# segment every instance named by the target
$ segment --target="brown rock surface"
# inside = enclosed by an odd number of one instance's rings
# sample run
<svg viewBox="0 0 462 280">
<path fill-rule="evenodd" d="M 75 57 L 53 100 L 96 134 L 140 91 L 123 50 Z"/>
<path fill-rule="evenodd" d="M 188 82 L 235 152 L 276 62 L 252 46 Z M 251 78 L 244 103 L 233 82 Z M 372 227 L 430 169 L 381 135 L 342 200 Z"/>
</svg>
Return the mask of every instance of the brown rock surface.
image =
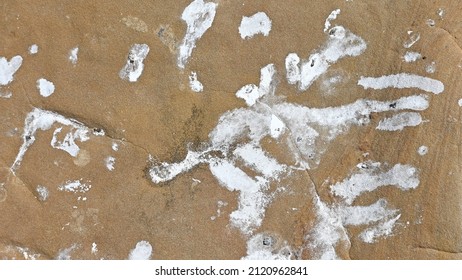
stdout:
<svg viewBox="0 0 462 280">
<path fill-rule="evenodd" d="M 260 233 L 267 237 L 260 247 L 281 257 L 290 251 L 292 258 L 315 258 L 333 256 L 350 259 L 462 259 L 461 108 L 458 103 L 462 96 L 462 4 L 458 1 L 267 1 L 218 1 L 213 24 L 196 43 L 185 69 L 177 66 L 178 48 L 184 38 L 187 25 L 180 17 L 191 0 L 159 1 L 22 1 L 6 0 L 0 3 L 0 56 L 8 60 L 19 54 L 23 60 L 12 81 L 0 86 L 0 258 L 126 259 L 139 241 L 144 240 L 152 244 L 152 259 L 238 259 L 248 255 L 247 242 L 259 242 Z M 211 134 L 227 112 L 238 108 L 261 113 L 266 103 L 273 109 L 279 104 L 297 104 L 306 108 L 338 107 L 362 99 L 387 101 L 426 94 L 429 107 L 419 112 L 423 120 L 420 124 L 393 131 L 376 130 L 380 122 L 397 114 L 414 110 L 366 112 L 367 124 L 342 126 L 342 132 L 330 137 L 325 127 L 299 122 L 320 132 L 316 142 L 310 144 L 319 159 L 303 158 L 311 167 L 302 171 L 294 155 L 295 131 L 286 130 L 280 138 L 267 135 L 257 142 L 264 150 L 286 168 L 283 176 L 265 178 L 262 199 L 268 201 L 262 222 L 246 233 L 232 222 L 231 214 L 237 211 L 243 191 L 232 191 L 209 170 L 229 160 L 256 182 L 263 177 L 253 166 L 247 165 L 232 152 L 249 141 L 248 136 L 241 137 L 226 150 L 212 151 L 203 162 L 165 182 L 153 183 L 149 170 L 163 162 L 182 162 L 189 151 L 201 151 L 211 144 Z M 363 39 L 367 46 L 362 54 L 341 58 L 318 77 L 305 92 L 287 82 L 285 61 L 288 53 L 297 53 L 303 61 L 324 47 L 329 35 L 323 31 L 326 18 L 335 9 L 342 10 L 331 26 L 342 26 Z M 331 187 L 361 172 L 378 177 L 400 164 L 414 168 L 409 177 L 391 174 L 405 186 L 411 178 L 418 178 L 418 187 L 405 189 L 396 187 L 400 183 L 387 183 L 375 190 L 362 193 L 351 203 L 335 194 Z M 357 84 L 361 77 L 377 77 L 400 73 L 409 73 L 442 81 L 445 90 L 437 95 L 418 88 L 367 89 Z M 261 69 L 272 62 L 277 72 L 275 97 L 268 96 L 250 108 L 235 93 L 246 84 L 259 84 Z M 119 77 L 132 44 L 147 44 L 150 50 L 138 81 L 130 82 Z M 273 23 L 269 36 L 258 35 L 246 40 L 241 39 L 238 29 L 243 16 L 265 11 Z M 356 207 L 371 205 L 385 198 L 389 215 L 356 225 L 347 222 Z M 32 136 L 24 129 L 26 117 L 36 107 L 71 123 L 56 122 Z M 88 141 L 75 141 L 80 150 L 75 156 L 50 144 L 56 134 L 60 141 L 78 130 L 87 130 Z M 385 222 L 393 227 L 369 244 L 360 237 L 366 231 L 379 227 Z M 56 85 L 54 93 L 48 97 L 40 96 L 36 80 L 44 78 Z M 189 77 L 193 70 L 205 89 L 197 94 L 190 89 Z M 20 165 L 13 165 L 22 146 L 31 136 L 36 140 L 26 151 Z M 363 162 L 382 164 L 376 171 L 360 171 L 356 166 Z M 403 58 L 407 51 L 421 54 L 417 61 L 406 63 Z M 78 46 L 78 60 L 74 65 L 69 59 L 70 51 Z M 403 46 L 416 33 L 420 39 L 408 49 Z M 32 55 L 27 48 L 36 43 L 39 51 Z M 63 186 L 74 182 L 79 187 L 66 191 Z M 428 146 L 428 154 L 419 155 L 418 148 Z M 368 187 L 375 183 L 363 180 Z"/>
</svg>

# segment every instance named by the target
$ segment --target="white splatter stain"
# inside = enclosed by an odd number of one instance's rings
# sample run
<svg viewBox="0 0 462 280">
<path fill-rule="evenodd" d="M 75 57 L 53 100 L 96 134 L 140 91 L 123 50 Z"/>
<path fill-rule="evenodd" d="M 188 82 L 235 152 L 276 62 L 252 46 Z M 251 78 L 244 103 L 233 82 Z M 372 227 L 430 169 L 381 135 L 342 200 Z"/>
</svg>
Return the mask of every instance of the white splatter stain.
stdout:
<svg viewBox="0 0 462 280">
<path fill-rule="evenodd" d="M 408 53 L 407 51 L 403 57 L 403 61 L 407 62 L 408 63 L 414 62 L 421 58 L 422 57 L 420 53 L 416 52 L 414 52 L 408 51 Z"/>
<path fill-rule="evenodd" d="M 115 166 L 115 158 L 111 156 L 109 156 L 105 158 L 105 163 L 106 167 L 109 171 L 113 171 L 115 169 L 114 164 Z"/>
<path fill-rule="evenodd" d="M 249 17 L 244 16 L 241 21 L 239 28 L 239 32 L 242 39 L 249 39 L 258 34 L 262 34 L 264 36 L 268 36 L 271 30 L 272 22 L 266 13 L 262 12 L 259 12 Z"/>
<path fill-rule="evenodd" d="M 79 193 L 85 193 L 89 191 L 92 187 L 90 183 L 88 182 L 84 183 L 83 184 L 82 179 L 78 180 L 76 180 L 70 181 L 72 180 L 67 181 L 63 184 L 58 187 L 58 190 L 66 192 Z"/>
<path fill-rule="evenodd" d="M 392 117 L 381 120 L 376 128 L 376 129 L 380 130 L 393 131 L 400 131 L 406 127 L 408 127 L 417 126 L 422 123 L 422 118 L 420 114 L 415 112 L 404 112 L 395 115 Z"/>
<path fill-rule="evenodd" d="M 458 103 L 459 107 L 462 107 L 462 98 L 458 100 Z"/>
<path fill-rule="evenodd" d="M 130 82 L 136 82 L 142 74 L 144 67 L 144 60 L 147 56 L 150 50 L 148 44 L 133 44 L 130 49 L 125 66 L 121 69 L 119 73 L 119 77 L 124 80 L 128 80 Z"/>
<path fill-rule="evenodd" d="M 44 97 L 48 97 L 54 93 L 55 89 L 55 85 L 51 82 L 43 78 L 37 80 L 37 88 L 39 91 L 40 95 Z"/>
<path fill-rule="evenodd" d="M 92 244 L 91 253 L 94 255 L 96 255 L 98 251 L 97 245 L 94 241 Z"/>
<path fill-rule="evenodd" d="M 47 187 L 39 185 L 39 186 L 36 187 L 37 197 L 42 202 L 47 200 L 49 196 L 49 191 Z"/>
<path fill-rule="evenodd" d="M 428 152 L 428 147 L 423 145 L 424 146 L 420 146 L 418 149 L 418 154 L 421 156 L 423 156 L 427 154 Z"/>
<path fill-rule="evenodd" d="M 128 257 L 129 260 L 147 260 L 151 259 L 152 251 L 152 247 L 150 243 L 146 241 L 139 241 L 134 249 L 131 250 Z"/>
<path fill-rule="evenodd" d="M 326 18 L 324 26 L 324 32 L 326 33 L 329 29 L 331 26 L 331 21 L 336 19 L 338 15 L 339 15 L 341 11 L 340 9 L 335 9 L 337 10 L 333 10 L 327 18 Z"/>
<path fill-rule="evenodd" d="M 420 33 L 411 31 L 408 31 L 409 38 L 403 43 L 404 48 L 409 48 L 413 46 L 416 42 L 420 40 Z"/>
<path fill-rule="evenodd" d="M 38 45 L 34 44 L 30 46 L 28 50 L 29 52 L 29 54 L 34 55 L 32 54 L 37 54 L 39 49 Z"/>
<path fill-rule="evenodd" d="M 17 56 L 12 57 L 9 62 L 5 57 L 0 57 L 0 86 L 4 86 L 7 85 L 13 81 L 14 75 L 18 70 L 21 67 L 23 59 L 21 56 L 17 55 Z"/>
<path fill-rule="evenodd" d="M 189 85 L 192 91 L 196 92 L 198 93 L 203 91 L 203 85 L 199 80 L 198 82 L 197 73 L 195 72 L 191 72 L 191 74 L 189 77 Z"/>
<path fill-rule="evenodd" d="M 69 51 L 69 56 L 68 58 L 70 62 L 74 65 L 76 65 L 78 60 L 78 56 L 79 48 L 77 47 L 74 48 Z"/>
<path fill-rule="evenodd" d="M 366 89 L 370 88 L 375 89 L 396 88 L 400 89 L 409 88 L 417 88 L 429 92 L 436 94 L 441 94 L 444 90 L 444 84 L 440 81 L 426 77 L 421 76 L 413 74 L 405 73 L 400 73 L 386 76 L 378 77 L 364 77 L 362 76 L 358 82 L 358 84 Z"/>
<path fill-rule="evenodd" d="M 184 69 L 187 62 L 189 58 L 192 54 L 193 49 L 196 47 L 196 43 L 211 26 L 215 18 L 216 10 L 218 4 L 211 2 L 204 3 L 204 0 L 193 0 L 185 9 L 182 14 L 182 20 L 186 22 L 187 28 L 185 36 L 179 48 L 178 55 L 178 68 Z"/>
</svg>

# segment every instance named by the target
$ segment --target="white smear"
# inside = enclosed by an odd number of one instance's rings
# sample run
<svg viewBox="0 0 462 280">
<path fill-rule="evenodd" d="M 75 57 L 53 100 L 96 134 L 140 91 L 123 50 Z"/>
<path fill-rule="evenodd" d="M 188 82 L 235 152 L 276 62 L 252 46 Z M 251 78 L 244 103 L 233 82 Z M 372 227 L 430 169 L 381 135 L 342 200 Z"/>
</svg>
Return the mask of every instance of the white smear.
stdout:
<svg viewBox="0 0 462 280">
<path fill-rule="evenodd" d="M 461 108 L 462 106 L 462 99 L 459 99 L 458 102 L 458 104 Z"/>
<path fill-rule="evenodd" d="M 92 244 L 91 253 L 94 255 L 96 255 L 98 251 L 97 245 L 94 241 Z"/>
<path fill-rule="evenodd" d="M 403 128 L 411 126 L 417 126 L 422 123 L 422 118 L 420 114 L 415 112 L 405 112 L 397 114 L 390 118 L 386 118 L 380 121 L 379 124 L 376 129 L 380 130 L 393 131 L 401 131 Z"/>
<path fill-rule="evenodd" d="M 282 244 L 278 244 L 276 237 L 262 233 L 261 233 L 254 236 L 247 241 L 247 256 L 243 257 L 242 260 L 290 260 L 293 254 L 291 249 L 285 240 Z"/>
<path fill-rule="evenodd" d="M 67 118 L 63 116 L 53 112 L 35 108 L 26 116 L 23 137 L 23 142 L 13 164 L 10 169 L 14 172 L 20 165 L 24 156 L 28 149 L 35 141 L 36 132 L 39 130 L 45 131 L 51 128 L 53 124 L 58 123 L 70 127 L 70 132 L 72 136 L 66 136 L 63 142 L 61 142 L 56 139 L 52 139 L 51 145 L 56 148 L 72 147 L 72 150 L 68 151 L 71 155 L 76 155 L 75 151 L 75 147 L 73 147 L 71 139 L 73 140 L 77 138 L 81 141 L 86 141 L 90 138 L 88 136 L 90 129 L 79 122 L 75 120 Z"/>
<path fill-rule="evenodd" d="M 281 173 L 285 170 L 285 166 L 280 164 L 274 159 L 268 155 L 260 148 L 251 144 L 240 146 L 234 150 L 234 155 L 235 155 L 243 160 L 245 165 L 252 167 L 258 172 L 264 176 L 269 178 L 273 177 L 277 177 L 279 173 Z"/>
<path fill-rule="evenodd" d="M 117 143 L 113 142 L 112 145 L 112 150 L 114 151 L 118 151 L 119 147 L 119 145 Z"/>
<path fill-rule="evenodd" d="M 59 149 L 65 151 L 73 157 L 77 156 L 80 150 L 78 146 L 75 141 L 77 140 L 83 142 L 89 140 L 88 134 L 89 132 L 87 128 L 77 127 L 72 128 L 68 133 L 66 133 L 63 140 L 58 140 L 58 136 L 61 132 L 63 128 L 59 127 L 60 128 L 55 129 L 50 145 L 54 148 Z"/>
<path fill-rule="evenodd" d="M 119 77 L 124 80 L 127 80 L 131 82 L 136 82 L 141 75 L 143 71 L 144 67 L 144 60 L 147 56 L 150 50 L 148 45 L 144 44 L 134 44 L 130 49 L 125 66 L 121 69 L 119 73 Z"/>
<path fill-rule="evenodd" d="M 409 48 L 413 46 L 418 40 L 419 42 L 420 37 L 420 33 L 411 31 L 409 31 L 408 34 L 410 35 L 408 39 L 403 44 L 403 45 L 405 48 Z"/>
<path fill-rule="evenodd" d="M 316 79 L 328 70 L 330 66 L 342 58 L 349 56 L 355 57 L 361 55 L 365 50 L 367 46 L 364 40 L 360 37 L 354 34 L 342 26 L 336 26 L 329 30 L 329 37 L 323 48 L 317 52 L 311 54 L 307 61 L 302 61 L 300 68 L 300 78 L 297 82 L 298 72 L 295 67 L 298 65 L 296 54 L 289 54 L 286 60 L 286 70 L 289 83 L 299 82 L 299 90 L 304 91 L 308 89 Z"/>
<path fill-rule="evenodd" d="M 408 51 L 403 57 L 403 61 L 407 62 L 408 63 L 414 62 L 421 58 L 422 57 L 420 53 L 416 52 L 414 52 Z"/>
<path fill-rule="evenodd" d="M 443 18 L 446 12 L 444 8 L 439 8 L 437 11 L 437 13 L 440 18 L 440 19 L 444 19 Z"/>
<path fill-rule="evenodd" d="M 87 181 L 87 183 L 83 183 L 81 178 L 80 180 L 68 181 L 58 187 L 58 190 L 67 192 L 80 193 L 85 193 L 89 191 L 92 187 Z"/>
<path fill-rule="evenodd" d="M 428 147 L 426 146 L 420 146 L 418 149 L 418 154 L 422 156 L 426 155 L 428 152 Z"/>
<path fill-rule="evenodd" d="M 38 45 L 34 44 L 30 46 L 28 50 L 29 50 L 29 54 L 37 54 L 38 52 Z"/>
<path fill-rule="evenodd" d="M 0 57 L 0 86 L 8 85 L 9 83 L 13 81 L 13 77 L 14 75 L 21 66 L 23 60 L 21 56 L 18 55 L 11 58 L 9 62 L 5 57 Z"/>
<path fill-rule="evenodd" d="M 37 197 L 40 201 L 46 201 L 48 199 L 49 193 L 48 188 L 40 185 L 36 187 Z"/>
<path fill-rule="evenodd" d="M 111 156 L 109 156 L 105 158 L 105 163 L 106 167 L 109 171 L 113 171 L 115 169 L 114 164 L 115 166 L 115 158 Z"/>
<path fill-rule="evenodd" d="M 328 17 L 326 18 L 324 26 L 324 32 L 326 33 L 329 29 L 331 26 L 331 21 L 336 19 L 337 17 L 340 13 L 341 12 L 340 9 L 335 9 L 337 10 L 332 11 Z"/>
<path fill-rule="evenodd" d="M 132 249 L 128 257 L 129 260 L 149 260 L 151 259 L 152 251 L 152 247 L 150 243 L 146 241 L 139 241 L 134 249 Z"/>
<path fill-rule="evenodd" d="M 418 178 L 416 168 L 408 165 L 397 164 L 387 171 L 383 171 L 378 166 L 368 165 L 368 168 L 362 168 L 360 169 L 348 178 L 341 182 L 337 183 L 331 187 L 332 192 L 337 196 L 344 198 L 347 203 L 350 204 L 360 195 L 365 192 L 370 192 L 375 190 L 380 187 L 393 185 L 398 187 L 403 190 L 415 189 L 419 184 L 420 182 Z"/>
<path fill-rule="evenodd" d="M 425 67 L 426 72 L 432 74 L 430 73 L 435 73 L 436 71 L 436 63 L 434 62 L 429 63 L 431 64 L 426 65 L 426 69 Z"/>
<path fill-rule="evenodd" d="M 71 63 L 75 65 L 76 64 L 78 60 L 78 56 L 79 48 L 77 47 L 74 48 L 69 51 L 69 56 L 68 58 Z"/>
<path fill-rule="evenodd" d="M 299 63 L 300 65 L 300 60 L 299 56 L 295 53 L 289 53 L 285 60 L 286 73 L 286 77 L 287 79 L 289 84 L 295 84 L 300 81 L 300 68 Z"/>
<path fill-rule="evenodd" d="M 280 137 L 280 136 L 284 131 L 286 127 L 284 123 L 275 115 L 273 114 L 271 117 L 271 122 L 270 126 L 271 132 L 270 134 L 272 138 L 276 139 Z"/>
<path fill-rule="evenodd" d="M 193 49 L 197 46 L 196 45 L 197 40 L 201 38 L 206 31 L 211 27 L 215 17 L 217 4 L 212 2 L 208 2 L 206 3 L 202 0 L 193 0 L 185 9 L 182 14 L 182 19 L 187 23 L 187 28 L 185 36 L 179 48 L 178 57 L 178 68 L 184 69 L 187 62 L 192 53 Z"/>
<path fill-rule="evenodd" d="M 269 64 L 261 69 L 260 79 L 260 83 L 258 87 L 253 84 L 246 85 L 240 89 L 236 92 L 236 96 L 245 100 L 246 104 L 250 106 L 254 105 L 259 99 L 267 95 L 273 95 L 275 90 L 275 82 L 276 70 L 274 64 Z"/>
<path fill-rule="evenodd" d="M 39 91 L 40 95 L 44 97 L 48 97 L 55 92 L 55 87 L 53 83 L 43 78 L 42 78 L 38 80 L 37 81 L 37 88 Z"/>
<path fill-rule="evenodd" d="M 401 214 L 398 214 L 395 218 L 387 220 L 375 227 L 368 229 L 367 229 L 360 234 L 360 238 L 361 238 L 363 242 L 370 243 L 374 243 L 379 237 L 392 235 L 391 234 L 393 233 L 393 229 L 397 221 L 401 216 Z"/>
<path fill-rule="evenodd" d="M 189 77 L 189 84 L 192 91 L 197 92 L 202 92 L 203 90 L 203 86 L 201 82 L 197 80 L 197 73 L 195 72 L 191 72 L 191 74 Z"/>
<path fill-rule="evenodd" d="M 265 12 L 259 12 L 249 17 L 243 17 L 240 24 L 239 28 L 239 32 L 242 39 L 248 39 L 252 37 L 257 34 L 261 34 L 265 36 L 268 36 L 272 26 L 272 22 Z"/>
<path fill-rule="evenodd" d="M 0 88 L 0 97 L 3 98 L 8 99 L 12 97 L 12 92 L 10 92 L 12 91 L 2 92 Z"/>
<path fill-rule="evenodd" d="M 370 88 L 375 89 L 396 88 L 400 89 L 407 88 L 417 88 L 425 91 L 435 93 L 433 94 L 438 94 L 444 91 L 444 84 L 440 81 L 426 77 L 421 76 L 413 74 L 401 73 L 397 74 L 379 77 L 364 77 L 362 76 L 357 84 L 362 86 L 366 89 Z"/>
<path fill-rule="evenodd" d="M 77 244 L 73 244 L 72 246 L 67 248 L 61 249 L 58 253 L 57 257 L 55 258 L 58 260 L 71 260 L 71 254 L 75 249 L 79 248 L 79 245 Z"/>
</svg>

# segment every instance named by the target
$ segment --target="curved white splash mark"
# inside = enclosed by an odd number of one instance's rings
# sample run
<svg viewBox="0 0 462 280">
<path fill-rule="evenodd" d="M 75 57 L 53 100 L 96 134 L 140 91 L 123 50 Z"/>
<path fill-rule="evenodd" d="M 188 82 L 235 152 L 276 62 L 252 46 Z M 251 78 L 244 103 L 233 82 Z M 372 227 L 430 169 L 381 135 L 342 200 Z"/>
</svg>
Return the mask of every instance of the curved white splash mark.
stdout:
<svg viewBox="0 0 462 280">
<path fill-rule="evenodd" d="M 29 52 L 29 54 L 34 55 L 32 54 L 37 54 L 39 49 L 38 45 L 34 44 L 30 46 L 28 50 Z"/>
<path fill-rule="evenodd" d="M 408 73 L 400 73 L 396 74 L 379 77 L 361 77 L 358 82 L 358 86 L 359 85 L 366 89 L 370 88 L 375 89 L 396 88 L 400 89 L 409 88 L 417 88 L 429 92 L 436 94 L 441 94 L 444 90 L 444 85 L 441 81 L 430 78 Z"/>
<path fill-rule="evenodd" d="M 459 107 L 462 107 L 462 98 L 458 100 L 458 103 Z"/>
<path fill-rule="evenodd" d="M 272 22 L 266 13 L 262 12 L 259 12 L 249 17 L 243 17 L 240 24 L 239 28 L 239 32 L 242 39 L 251 39 L 254 35 L 261 34 L 265 36 L 268 36 L 272 26 Z"/>
<path fill-rule="evenodd" d="M 204 3 L 204 0 L 193 0 L 185 9 L 182 14 L 182 19 L 187 23 L 187 28 L 185 36 L 179 48 L 178 55 L 178 68 L 184 69 L 187 62 L 192 53 L 193 50 L 196 46 L 196 41 L 201 38 L 206 31 L 211 27 L 216 13 L 216 9 L 218 4 L 211 2 Z"/>
<path fill-rule="evenodd" d="M 422 123 L 422 118 L 420 114 L 415 112 L 404 112 L 395 115 L 392 117 L 381 120 L 376 128 L 376 129 L 380 130 L 393 131 L 400 131 L 406 127 L 408 127 L 417 126 Z"/>
<path fill-rule="evenodd" d="M 329 29 L 331 26 L 331 21 L 336 19 L 338 15 L 339 15 L 341 11 L 340 9 L 335 9 L 337 10 L 333 10 L 327 18 L 326 18 L 324 26 L 324 32 L 326 33 Z"/>
<path fill-rule="evenodd" d="M 42 202 L 47 200 L 49 195 L 49 191 L 47 187 L 39 185 L 36 187 L 37 197 L 41 202 L 42 200 Z"/>
<path fill-rule="evenodd" d="M 408 63 L 414 62 L 421 58 L 422 57 L 420 53 L 416 52 L 414 52 L 408 51 L 408 53 L 407 51 L 403 57 L 403 61 L 407 62 Z"/>
<path fill-rule="evenodd" d="M 197 73 L 195 72 L 191 72 L 191 74 L 189 77 L 189 85 L 192 91 L 193 91 L 198 93 L 203 91 L 203 84 L 199 81 L 197 77 Z"/>
<path fill-rule="evenodd" d="M 66 192 L 79 193 L 85 193 L 89 191 L 92 187 L 92 185 L 88 182 L 82 182 L 82 179 L 78 180 L 72 180 L 74 181 L 69 180 L 67 181 L 63 184 L 58 187 L 58 190 Z"/>
<path fill-rule="evenodd" d="M 413 46 L 416 42 L 420 40 L 420 33 L 411 31 L 408 31 L 409 38 L 403 43 L 404 48 L 409 48 Z"/>
<path fill-rule="evenodd" d="M 139 241 L 134 249 L 131 250 L 128 257 L 129 260 L 150 260 L 152 255 L 152 247 L 150 243 L 146 241 Z"/>
<path fill-rule="evenodd" d="M 124 80 L 128 80 L 130 82 L 136 82 L 141 75 L 143 71 L 144 67 L 144 60 L 147 56 L 150 50 L 148 44 L 134 44 L 130 49 L 125 66 L 121 69 L 119 73 L 119 77 Z"/>
<path fill-rule="evenodd" d="M 267 95 L 273 95 L 275 90 L 275 80 L 276 70 L 274 64 L 269 64 L 261 69 L 260 83 L 258 87 L 253 84 L 246 85 L 240 89 L 236 92 L 236 96 L 245 100 L 246 104 L 250 106 L 254 105 L 259 99 Z"/>
<path fill-rule="evenodd" d="M 39 91 L 40 95 L 44 97 L 48 97 L 55 92 L 55 85 L 51 82 L 43 78 L 42 78 L 38 80 L 37 81 L 37 88 Z"/>
<path fill-rule="evenodd" d="M 115 160 L 117 160 L 113 157 L 111 156 L 109 156 L 105 158 L 105 163 L 106 167 L 109 171 L 113 171 L 115 169 L 114 164 L 115 166 Z"/>
<path fill-rule="evenodd" d="M 17 56 L 12 57 L 9 62 L 5 57 L 0 57 L 0 86 L 8 85 L 9 83 L 13 81 L 14 75 L 21 66 L 23 60 L 21 56 L 17 55 Z"/>
<path fill-rule="evenodd" d="M 431 64 L 426 65 L 425 70 L 427 73 L 432 74 L 436 72 L 436 63 L 434 62 L 429 63 Z"/>
</svg>

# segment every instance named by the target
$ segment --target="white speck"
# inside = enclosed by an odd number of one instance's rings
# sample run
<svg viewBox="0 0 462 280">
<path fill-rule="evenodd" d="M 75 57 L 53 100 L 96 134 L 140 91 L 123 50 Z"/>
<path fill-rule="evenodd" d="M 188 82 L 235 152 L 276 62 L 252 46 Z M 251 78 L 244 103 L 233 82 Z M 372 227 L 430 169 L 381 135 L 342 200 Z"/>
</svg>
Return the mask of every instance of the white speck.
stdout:
<svg viewBox="0 0 462 280">
<path fill-rule="evenodd" d="M 115 162 L 115 158 L 111 156 L 109 156 L 105 159 L 105 163 L 106 167 L 109 171 L 113 171 L 115 169 L 114 166 Z"/>
<path fill-rule="evenodd" d="M 45 79 L 41 78 L 42 79 L 37 80 L 37 87 L 39 90 L 40 95 L 44 97 L 48 97 L 55 92 L 55 87 L 53 83 Z"/>
<path fill-rule="evenodd" d="M 91 253 L 95 255 L 96 255 L 96 254 L 98 251 L 97 245 L 94 241 L 92 244 Z"/>
<path fill-rule="evenodd" d="M 69 51 L 69 59 L 71 63 L 75 65 L 77 63 L 78 57 L 79 48 L 77 47 L 74 48 Z"/>
<path fill-rule="evenodd" d="M 187 28 L 185 36 L 179 48 L 178 57 L 178 68 L 184 69 L 187 62 L 192 53 L 193 50 L 196 46 L 196 41 L 201 38 L 206 31 L 212 26 L 216 12 L 216 8 L 218 4 L 211 2 L 204 3 L 204 0 L 194 0 L 186 7 L 182 14 L 182 20 L 186 22 Z"/>
<path fill-rule="evenodd" d="M 427 73 L 435 73 L 436 71 L 436 64 L 435 62 L 431 62 L 431 63 L 427 65 L 425 69 Z"/>
<path fill-rule="evenodd" d="M 365 41 L 360 37 L 354 34 L 342 26 L 335 26 L 329 30 L 329 36 L 328 40 L 322 49 L 317 52 L 313 53 L 309 56 L 308 60 L 301 63 L 300 70 L 296 69 L 298 62 L 298 57 L 294 54 L 289 54 L 286 60 L 286 70 L 289 83 L 294 84 L 298 82 L 299 90 L 304 91 L 308 89 L 316 79 L 327 71 L 331 65 L 335 63 L 342 58 L 349 56 L 355 57 L 361 55 L 367 47 Z"/>
<path fill-rule="evenodd" d="M 12 97 L 12 92 L 10 92 L 12 91 L 2 92 L 0 88 L 0 97 L 3 98 L 8 99 Z"/>
<path fill-rule="evenodd" d="M 30 46 L 29 49 L 29 54 L 37 54 L 38 52 L 38 45 L 34 44 Z"/>
<path fill-rule="evenodd" d="M 0 86 L 3 85 L 7 85 L 11 82 L 13 81 L 13 77 L 14 75 L 21 66 L 23 60 L 21 56 L 17 55 L 18 56 L 14 56 L 9 62 L 5 57 L 0 57 Z"/>
<path fill-rule="evenodd" d="M 444 91 L 444 84 L 440 81 L 426 77 L 420 76 L 413 74 L 401 73 L 397 74 L 379 77 L 361 77 L 357 84 L 362 86 L 366 89 L 370 88 L 375 89 L 383 89 L 392 87 L 400 89 L 407 88 L 417 88 L 425 91 L 435 93 L 433 94 L 438 94 Z"/>
<path fill-rule="evenodd" d="M 270 126 L 271 132 L 271 137 L 275 139 L 279 138 L 280 136 L 284 131 L 286 127 L 284 123 L 276 116 L 273 114 L 271 117 L 271 122 Z"/>
<path fill-rule="evenodd" d="M 86 201 L 87 199 L 87 197 L 83 197 L 82 200 L 82 201 Z"/>
<path fill-rule="evenodd" d="M 201 82 L 197 80 L 197 73 L 195 72 L 191 72 L 191 74 L 189 77 L 189 84 L 192 91 L 197 92 L 202 92 L 203 90 L 203 86 Z"/>
<path fill-rule="evenodd" d="M 117 143 L 113 142 L 112 145 L 112 150 L 114 151 L 118 151 L 119 147 L 119 145 Z"/>
<path fill-rule="evenodd" d="M 395 218 L 391 219 L 388 220 L 380 224 L 375 227 L 368 229 L 367 229 L 360 234 L 360 238 L 361 238 L 363 242 L 369 243 L 373 243 L 378 238 L 384 236 L 388 236 L 392 234 L 392 232 L 397 220 L 401 217 L 401 214 L 398 214 Z"/>
<path fill-rule="evenodd" d="M 379 124 L 376 129 L 380 130 L 393 131 L 401 131 L 403 128 L 411 126 L 418 126 L 422 121 L 421 115 L 419 113 L 413 112 L 404 112 L 394 115 L 393 117 L 387 118 L 384 119 L 379 122 Z"/>
<path fill-rule="evenodd" d="M 347 203 L 350 204 L 360 195 L 365 192 L 371 192 L 382 186 L 395 185 L 403 190 L 415 189 L 419 184 L 420 182 L 418 178 L 416 168 L 409 165 L 397 164 L 387 171 L 382 171 L 378 166 L 371 165 L 367 168 L 361 168 L 355 173 L 347 179 L 332 186 L 331 187 L 332 192 L 337 196 L 344 198 Z"/>
<path fill-rule="evenodd" d="M 249 17 L 243 17 L 240 24 L 239 28 L 239 32 L 242 39 L 248 39 L 252 37 L 257 34 L 261 34 L 265 36 L 268 36 L 271 30 L 272 22 L 265 12 L 259 12 Z"/>
<path fill-rule="evenodd" d="M 446 11 L 445 10 L 444 8 L 439 8 L 437 11 L 438 16 L 439 16 L 442 20 L 444 16 Z"/>
<path fill-rule="evenodd" d="M 151 258 L 152 252 L 152 247 L 150 243 L 146 241 L 141 241 L 137 243 L 135 248 L 131 250 L 131 251 L 128 257 L 129 260 L 148 260 Z"/>
<path fill-rule="evenodd" d="M 273 95 L 275 90 L 275 78 L 276 72 L 274 64 L 269 64 L 261 69 L 260 82 L 259 86 L 252 84 L 246 85 L 244 86 L 236 92 L 236 96 L 245 100 L 246 104 L 250 106 L 254 105 L 259 99 L 267 95 Z"/>
<path fill-rule="evenodd" d="M 421 54 L 417 52 L 413 52 L 409 51 L 403 56 L 403 60 L 408 63 L 417 61 L 417 60 L 421 58 Z"/>
<path fill-rule="evenodd" d="M 46 201 L 49 195 L 49 191 L 48 191 L 47 187 L 39 185 L 36 189 L 39 201 Z"/>
<path fill-rule="evenodd" d="M 67 133 L 65 135 L 63 140 L 59 140 L 58 137 L 64 127 L 60 127 L 55 129 L 50 145 L 54 148 L 59 149 L 65 151 L 73 157 L 77 156 L 80 150 L 79 146 L 75 143 L 76 139 L 82 142 L 89 140 L 88 133 L 89 133 L 88 129 L 79 127 L 79 128 L 74 127 Z"/>
<path fill-rule="evenodd" d="M 128 80 L 130 82 L 136 82 L 141 75 L 143 71 L 144 67 L 144 60 L 147 56 L 150 50 L 148 45 L 144 44 L 133 44 L 130 49 L 125 66 L 121 69 L 119 73 L 119 77 L 124 80 Z"/>
<path fill-rule="evenodd" d="M 341 12 L 340 9 L 336 9 L 335 11 L 334 9 L 326 19 L 325 22 L 324 32 L 326 33 L 329 29 L 331 26 L 331 21 L 336 19 L 337 17 L 340 13 Z"/>
<path fill-rule="evenodd" d="M 426 155 L 428 152 L 428 147 L 426 146 L 420 146 L 418 149 L 418 154 L 422 156 Z"/>
<path fill-rule="evenodd" d="M 290 260 L 292 256 L 292 250 L 288 245 L 286 241 L 281 242 L 277 242 L 277 238 L 278 237 L 263 233 L 259 233 L 251 238 L 247 242 L 247 256 L 243 257 L 242 260 Z"/>
<path fill-rule="evenodd" d="M 458 104 L 461 108 L 462 107 L 462 98 L 458 100 Z"/>
<path fill-rule="evenodd" d="M 433 19 L 428 19 L 427 18 L 426 23 L 429 27 L 434 27 L 436 23 L 435 22 Z"/>
<path fill-rule="evenodd" d="M 418 40 L 419 42 L 420 37 L 420 33 L 411 31 L 409 31 L 408 34 L 410 35 L 408 39 L 403 44 L 403 45 L 405 48 L 409 48 L 413 46 Z"/>
<path fill-rule="evenodd" d="M 61 184 L 58 188 L 58 190 L 67 192 L 80 193 L 85 193 L 89 191 L 92 187 L 88 182 L 86 183 L 82 183 L 81 180 L 79 180 L 69 181 L 71 180 L 67 181 L 62 185 Z"/>
</svg>

